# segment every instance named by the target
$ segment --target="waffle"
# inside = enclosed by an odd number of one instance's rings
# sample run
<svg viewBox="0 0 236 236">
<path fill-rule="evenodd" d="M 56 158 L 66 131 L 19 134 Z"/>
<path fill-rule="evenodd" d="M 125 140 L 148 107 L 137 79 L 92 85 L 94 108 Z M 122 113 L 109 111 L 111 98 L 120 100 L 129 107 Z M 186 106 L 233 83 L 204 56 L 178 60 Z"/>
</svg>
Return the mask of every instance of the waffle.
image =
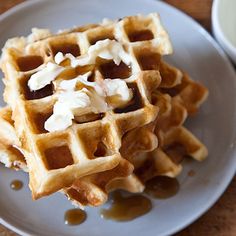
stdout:
<svg viewBox="0 0 236 236">
<path fill-rule="evenodd" d="M 120 163 L 114 169 L 77 179 L 70 188 L 63 189 L 62 191 L 74 204 L 82 207 L 86 205 L 97 206 L 106 202 L 108 196 L 108 192 L 121 188 L 131 192 L 143 192 L 144 187 L 137 178 L 132 174 L 133 170 L 133 166 L 126 159 L 121 159 Z M 19 169 L 28 172 L 25 160 L 21 151 L 14 127 L 14 123 L 11 119 L 11 111 L 9 107 L 0 109 L 0 125 L 1 129 L 0 136 L 1 140 L 0 147 L 0 162 L 4 164 L 9 168 Z M 125 136 L 130 138 L 123 138 L 122 146 L 128 147 L 130 145 L 125 143 L 130 141 L 131 136 L 132 140 L 137 139 L 132 145 L 140 150 L 148 152 L 157 147 L 157 138 L 153 133 L 154 125 L 146 125 L 146 126 L 129 131 Z M 141 137 L 147 137 L 140 140 L 138 135 L 142 134 Z M 140 151 L 136 150 L 136 154 Z"/>
<path fill-rule="evenodd" d="M 124 189 L 130 192 L 142 192 L 145 187 L 145 182 L 154 177 L 159 175 L 163 175 L 171 177 L 175 177 L 181 172 L 182 168 L 181 162 L 185 157 L 190 156 L 199 161 L 204 159 L 207 155 L 207 151 L 204 145 L 183 126 L 188 114 L 187 110 L 178 99 L 173 98 L 167 93 L 163 93 L 161 87 L 152 93 L 152 103 L 159 108 L 159 114 L 156 121 L 144 126 L 132 130 L 126 133 L 123 137 L 120 152 L 128 161 L 122 160 L 117 167 L 113 169 L 78 179 L 68 188 L 64 188 L 63 193 L 76 205 L 83 206 L 87 205 L 96 206 L 103 204 L 107 200 L 108 192 L 118 189 Z M 178 69 L 161 61 L 165 66 L 161 68 L 167 68 L 173 72 L 164 74 L 161 69 L 162 81 L 166 81 L 171 74 L 171 80 L 174 86 L 181 84 L 183 75 Z M 8 122 L 8 126 L 12 124 L 9 108 L 4 108 L 1 113 L 2 119 Z M 195 102 L 200 105 L 203 101 L 202 97 L 206 98 L 207 90 L 202 86 L 204 93 L 202 96 L 192 95 L 200 99 Z M 157 139 L 153 132 L 154 127 L 159 141 L 159 147 L 152 151 L 157 145 Z M 193 90 L 192 94 L 196 93 L 200 90 Z M 135 169 L 132 175 L 133 168 L 130 163 L 134 165 Z M 10 137 L 14 137 L 14 133 Z"/>
<path fill-rule="evenodd" d="M 83 177 L 78 179 L 74 181 L 71 187 L 63 189 L 62 193 L 63 192 L 74 205 L 78 205 L 81 207 L 89 205 L 92 206 L 98 206 L 104 204 L 107 200 L 108 196 L 108 192 L 107 185 L 114 180 L 126 177 L 132 174 L 133 170 L 133 166 L 126 160 L 122 159 L 118 165 L 113 169 Z"/>
<path fill-rule="evenodd" d="M 146 17 L 138 16 L 125 18 L 119 21 L 100 26 L 86 27 L 82 30 L 50 36 L 46 34 L 37 38 L 32 37 L 27 39 L 21 38 L 8 41 L 3 51 L 1 66 L 6 78 L 4 82 L 6 86 L 4 97 L 6 101 L 12 108 L 16 131 L 21 143 L 26 159 L 30 177 L 30 186 L 34 199 L 50 194 L 72 184 L 76 179 L 99 172 L 107 171 L 116 167 L 122 158 L 119 152 L 122 136 L 130 130 L 146 125 L 155 120 L 159 108 L 150 104 L 152 90 L 156 89 L 160 81 L 157 59 L 162 55 L 172 53 L 172 48 L 167 35 L 160 23 L 158 15 L 152 13 Z M 91 110 L 84 114 L 77 114 L 70 127 L 60 132 L 46 132 L 43 126 L 44 122 L 52 113 L 53 107 L 57 99 L 58 92 L 57 87 L 62 78 L 68 80 L 92 70 L 95 77 L 90 79 L 101 81 L 105 78 L 122 78 L 133 91 L 133 97 L 130 103 L 116 109 L 94 115 Z M 105 38 L 115 39 L 121 43 L 131 59 L 131 66 L 127 67 L 123 62 L 119 66 L 115 66 L 113 62 L 108 60 L 99 60 L 89 66 L 80 66 L 75 68 L 67 63 L 59 65 L 65 68 L 57 77 L 54 82 L 34 92 L 30 91 L 27 84 L 31 76 L 41 70 L 43 66 L 50 62 L 54 63 L 54 57 L 59 52 L 70 53 L 75 57 L 87 55 L 90 46 Z M 97 156 L 95 152 L 103 154 Z"/>
<path fill-rule="evenodd" d="M 174 99 L 168 94 L 161 93 L 159 88 L 152 95 L 152 103 L 159 107 L 159 114 L 156 121 L 141 128 L 129 132 L 123 137 L 120 152 L 128 161 L 134 165 L 134 173 L 126 177 L 114 178 L 101 184 L 102 178 L 101 172 L 95 176 L 83 185 L 79 180 L 67 193 L 68 197 L 76 205 L 88 205 L 97 206 L 103 204 L 107 199 L 107 194 L 103 193 L 121 189 L 134 193 L 141 192 L 145 189 L 145 182 L 157 176 L 166 176 L 174 178 L 180 174 L 183 168 L 181 164 L 184 158 L 191 157 L 198 161 L 204 160 L 208 154 L 205 146 L 189 131 L 183 126 L 188 114 L 187 110 L 178 99 Z M 182 83 L 183 74 L 178 69 L 162 62 L 167 68 L 172 70 L 171 80 L 174 86 Z M 200 100 L 195 100 L 198 108 L 207 96 L 207 91 L 202 85 L 202 96 L 198 96 Z M 155 132 L 158 137 L 159 143 L 158 148 L 155 148 L 157 140 L 152 131 L 155 127 Z M 193 90 L 191 94 L 198 93 L 199 90 Z M 162 81 L 167 79 L 163 74 Z M 170 76 L 170 73 L 165 73 L 165 76 Z M 194 84 L 196 82 L 190 81 Z M 178 81 L 177 83 L 173 81 Z"/>
<path fill-rule="evenodd" d="M 187 110 L 180 102 L 169 95 L 161 92 L 162 88 L 152 92 L 152 103 L 159 107 L 159 115 L 156 121 L 142 127 L 134 129 L 126 133 L 122 139 L 122 145 L 120 151 L 123 157 L 130 161 L 128 162 L 123 160 L 118 166 L 111 170 L 81 178 L 76 180 L 70 188 L 64 188 L 63 193 L 76 205 L 82 206 L 86 205 L 97 206 L 102 204 L 107 200 L 108 192 L 118 189 L 124 189 L 130 192 L 142 192 L 144 188 L 144 183 L 148 180 L 158 175 L 163 175 L 171 177 L 175 177 L 181 172 L 182 168 L 181 162 L 187 156 L 191 156 L 197 160 L 201 160 L 206 157 L 207 151 L 203 144 L 186 129 L 183 124 L 187 117 Z M 183 74 L 180 77 L 180 70 L 165 63 L 166 67 L 164 67 L 172 70 L 172 76 L 171 81 L 178 81 L 178 85 L 181 83 Z M 6 120 L 8 124 L 12 124 L 9 108 L 6 108 L 1 111 L 2 120 Z M 157 145 L 157 139 L 153 132 L 154 127 L 159 140 L 159 147 L 152 151 Z M 169 79 L 164 76 L 170 76 L 170 73 L 163 73 L 161 70 L 162 76 L 162 81 Z M 132 168 L 129 162 L 133 164 L 135 168 L 135 174 L 128 175 L 132 172 Z M 202 103 L 205 96 L 198 96 Z M 193 90 L 192 93 L 197 93 L 198 90 Z M 206 88 L 204 93 L 207 93 Z M 14 132 L 11 136 L 14 137 Z M 201 102 L 195 101 L 199 104 Z"/>
<path fill-rule="evenodd" d="M 75 205 L 84 206 L 88 205 L 98 206 L 106 202 L 109 192 L 118 189 L 124 189 L 130 192 L 142 192 L 145 187 L 145 182 L 154 177 L 160 175 L 175 177 L 181 172 L 183 159 L 189 156 L 199 161 L 205 159 L 208 149 L 188 130 L 183 125 L 188 115 L 194 115 L 206 98 L 208 93 L 205 87 L 194 81 L 186 74 L 177 68 L 165 63 L 160 56 L 172 53 L 171 45 L 167 34 L 161 24 L 157 14 L 151 14 L 145 17 L 140 15 L 132 17 L 126 17 L 117 21 L 105 21 L 101 24 L 96 24 L 79 27 L 53 35 L 47 30 L 34 29 L 33 34 L 25 38 L 17 38 L 8 41 L 3 51 L 1 66 L 5 74 L 5 86 L 4 98 L 12 109 L 4 108 L 0 114 L 0 124 L 3 128 L 0 137 L 4 136 L 0 145 L 0 161 L 8 167 L 24 169 L 29 168 L 31 190 L 35 199 L 52 193 L 59 190 L 66 195 Z M 112 110 L 97 113 L 92 109 L 81 109 L 75 114 L 72 125 L 67 129 L 50 133 L 45 130 L 44 123 L 51 115 L 60 91 L 60 84 L 63 79 L 69 81 L 79 75 L 84 75 L 89 71 L 93 72 L 87 76 L 88 81 L 100 83 L 108 78 L 114 79 L 119 78 L 126 82 L 132 93 L 132 100 L 122 104 L 119 98 L 112 98 L 108 101 L 114 106 Z M 130 62 L 128 67 L 124 59 L 117 67 L 111 59 L 101 59 L 93 60 L 89 58 L 91 46 L 112 41 L 116 40 L 123 48 Z M 30 91 L 27 84 L 31 76 L 40 71 L 49 62 L 55 63 L 64 68 L 53 82 L 34 92 Z M 89 65 L 72 65 L 79 60 L 83 62 L 90 59 Z M 16 154 L 9 152 L 9 147 L 21 151 Z M 10 131 L 8 137 L 4 131 L 7 126 Z M 64 59 L 58 61 L 58 52 Z M 15 123 L 15 129 L 11 117 L 11 109 L 13 110 L 12 117 Z M 56 154 L 62 154 L 56 159 L 52 157 Z"/>
<path fill-rule="evenodd" d="M 0 162 L 4 164 L 6 167 L 11 168 L 18 170 L 21 169 L 25 171 L 27 171 L 27 167 L 25 159 L 23 153 L 19 150 L 20 144 L 18 138 L 17 138 L 11 117 L 12 113 L 11 112 L 11 108 L 7 107 L 6 108 L 2 108 L 0 111 L 0 135 L 1 139 L 0 146 Z"/>
<path fill-rule="evenodd" d="M 134 169 L 133 165 L 127 159 L 123 159 L 115 168 L 110 170 L 98 173 L 92 175 L 77 179 L 70 188 L 64 189 L 63 191 L 67 196 L 75 205 L 84 206 L 88 205 L 93 206 L 98 206 L 104 204 L 107 200 L 109 192 L 120 188 L 125 189 L 130 192 L 138 192 L 143 191 L 144 186 L 140 182 L 137 177 L 132 174 Z M 154 122 L 139 128 L 136 128 L 128 132 L 123 136 L 122 141 L 121 149 L 120 151 L 123 157 L 127 157 L 126 156 L 128 152 L 132 152 L 132 156 L 141 152 L 149 152 L 153 150 L 157 147 L 157 139 L 153 132 L 155 127 Z M 126 154 L 122 151 L 126 149 Z"/>
<path fill-rule="evenodd" d="M 171 68 L 172 72 L 172 77 L 177 79 L 173 79 L 173 83 L 175 80 L 176 82 L 175 86 L 171 87 L 162 87 L 161 90 L 162 93 L 166 93 L 170 95 L 174 100 L 185 107 L 188 114 L 188 115 L 192 115 L 196 114 L 199 109 L 200 105 L 205 101 L 208 96 L 208 90 L 201 84 L 191 79 L 188 74 L 182 72 L 181 81 L 178 80 L 179 74 L 180 71 L 177 68 L 173 67 Z M 160 70 L 161 76 L 163 81 L 165 81 L 168 79 L 163 79 L 164 78 L 164 74 L 165 73 Z"/>
<path fill-rule="evenodd" d="M 106 202 L 108 196 L 108 192 L 120 189 L 124 189 L 130 192 L 143 192 L 144 186 L 138 177 L 131 173 L 133 172 L 133 167 L 129 162 L 124 159 L 122 159 L 118 166 L 111 170 L 81 178 L 76 180 L 70 188 L 65 188 L 62 192 L 76 205 L 83 206 L 87 205 L 96 206 L 100 205 Z M 141 152 L 148 152 L 154 149 L 157 145 L 157 141 L 156 136 L 151 132 L 154 128 L 153 124 L 151 124 L 128 132 L 122 140 L 122 148 L 126 153 L 126 155 L 137 155 Z M 1 113 L 0 126 L 4 129 L 2 123 L 8 122 L 8 126 L 12 129 L 12 133 L 9 139 L 9 146 L 13 147 L 14 137 L 16 137 L 13 127 L 13 123 L 11 120 L 11 114 L 9 108 L 2 108 Z M 15 156 L 10 153 L 8 155 L 9 159 L 8 163 L 12 164 L 16 161 L 22 164 L 18 166 L 27 172 L 27 169 L 22 167 L 26 164 L 23 158 L 22 160 L 22 155 L 19 151 Z M 160 169 L 164 168 L 167 169 L 168 163 L 164 160 Z M 0 152 L 6 153 L 6 148 L 3 148 L 4 142 L 0 147 Z M 5 132 L 1 132 L 1 139 L 3 141 Z M 0 155 L 0 162 L 4 162 L 4 159 Z M 132 149 L 136 151 L 132 153 Z M 132 146 L 132 148 L 126 148 Z"/>
<path fill-rule="evenodd" d="M 159 66 L 159 68 L 162 80 L 160 85 L 156 91 L 152 95 L 152 103 L 159 107 L 159 113 L 156 122 L 155 133 L 158 138 L 158 148 L 148 153 L 139 152 L 138 155 L 132 153 L 132 149 L 129 151 L 128 147 L 123 148 L 123 153 L 121 154 L 125 157 L 134 165 L 135 169 L 131 179 L 125 178 L 115 181 L 119 188 L 127 190 L 127 186 L 132 186 L 131 182 L 133 182 L 133 186 L 145 185 L 145 182 L 157 176 L 164 175 L 170 177 L 175 177 L 181 173 L 183 160 L 188 157 L 191 157 L 198 161 L 204 160 L 208 154 L 206 147 L 189 131 L 183 125 L 188 116 L 196 114 L 200 106 L 206 99 L 208 95 L 208 90 L 201 84 L 192 80 L 187 74 L 161 60 Z M 140 187 L 136 189 L 139 193 Z"/>
<path fill-rule="evenodd" d="M 135 173 L 140 180 L 144 183 L 155 176 L 162 175 L 171 177 L 175 177 L 182 171 L 182 161 L 187 157 L 191 157 L 198 161 L 202 161 L 207 157 L 208 153 L 207 149 L 202 142 L 189 131 L 183 125 L 188 116 L 196 114 L 200 106 L 206 99 L 208 95 L 208 90 L 201 84 L 192 80 L 187 74 L 182 72 L 178 69 L 162 61 L 160 62 L 160 72 L 162 79 L 162 83 L 152 96 L 153 103 L 159 107 L 159 114 L 156 123 L 155 132 L 158 138 L 159 145 L 157 149 L 148 154 L 142 155 L 141 160 L 143 162 L 131 162 L 136 166 Z"/>
</svg>

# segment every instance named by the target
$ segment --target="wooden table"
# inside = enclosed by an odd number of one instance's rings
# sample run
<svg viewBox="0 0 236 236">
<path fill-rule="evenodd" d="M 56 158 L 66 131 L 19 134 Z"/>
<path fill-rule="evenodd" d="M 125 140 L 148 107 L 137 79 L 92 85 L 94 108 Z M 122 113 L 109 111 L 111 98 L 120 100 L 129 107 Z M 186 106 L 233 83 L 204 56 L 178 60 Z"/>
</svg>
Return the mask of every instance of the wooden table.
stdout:
<svg viewBox="0 0 236 236">
<path fill-rule="evenodd" d="M 201 218 L 191 225 L 182 231 L 175 235 L 178 236 L 236 236 L 236 176 L 230 185 L 227 190 L 217 203 L 205 214 Z M 211 10 L 212 0 L 167 0 L 165 1 L 182 10 L 194 18 L 208 30 L 211 31 Z M 0 0 L 0 13 L 2 13 L 8 9 L 19 3 L 23 2 L 25 0 Z M 13 232 L 0 225 L 0 236 L 15 236 L 17 235 Z"/>
</svg>

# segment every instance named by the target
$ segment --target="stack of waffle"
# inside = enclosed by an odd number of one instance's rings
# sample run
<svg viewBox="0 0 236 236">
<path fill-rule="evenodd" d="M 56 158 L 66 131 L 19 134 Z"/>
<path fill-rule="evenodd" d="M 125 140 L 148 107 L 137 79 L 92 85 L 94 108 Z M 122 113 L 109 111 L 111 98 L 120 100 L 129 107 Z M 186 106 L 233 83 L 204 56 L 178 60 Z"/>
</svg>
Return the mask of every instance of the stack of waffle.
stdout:
<svg viewBox="0 0 236 236">
<path fill-rule="evenodd" d="M 189 78 L 187 74 L 163 61 L 162 56 L 172 54 L 172 47 L 167 33 L 164 29 L 157 14 L 126 17 L 117 21 L 105 21 L 100 24 L 83 26 L 52 35 L 48 30 L 33 29 L 31 36 L 11 39 L 7 41 L 2 53 L 1 66 L 5 76 L 3 80 L 5 85 L 4 98 L 8 106 L 0 110 L 0 160 L 6 167 L 25 170 L 29 173 L 29 186 L 32 192 L 33 200 L 59 191 L 66 195 L 73 203 L 82 206 L 98 206 L 106 202 L 109 192 L 118 189 L 124 189 L 130 192 L 142 192 L 147 181 L 159 175 L 175 177 L 183 170 L 181 163 L 185 157 L 191 157 L 199 161 L 204 160 L 207 155 L 207 149 L 183 124 L 187 117 L 195 114 L 208 95 L 208 91 L 205 87 Z"/>
</svg>

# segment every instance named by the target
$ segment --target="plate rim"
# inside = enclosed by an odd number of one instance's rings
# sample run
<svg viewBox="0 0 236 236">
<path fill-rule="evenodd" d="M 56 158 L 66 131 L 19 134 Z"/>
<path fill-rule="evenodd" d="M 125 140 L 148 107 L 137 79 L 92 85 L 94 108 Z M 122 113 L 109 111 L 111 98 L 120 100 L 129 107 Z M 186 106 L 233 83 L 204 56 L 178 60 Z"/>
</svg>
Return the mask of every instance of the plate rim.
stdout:
<svg viewBox="0 0 236 236">
<path fill-rule="evenodd" d="M 209 200 L 208 200 L 204 206 L 202 206 L 198 212 L 188 219 L 184 221 L 180 224 L 173 227 L 162 235 L 171 235 L 178 232 L 187 227 L 198 219 L 212 207 L 219 199 L 225 191 L 231 182 L 236 173 L 236 164 L 234 167 L 233 164 L 230 170 L 224 178 L 223 183 L 218 187 L 216 192 L 214 196 Z M 229 59 L 226 54 L 213 37 L 208 31 L 190 16 L 183 12 L 177 8 L 165 2 L 156 0 L 144 0 L 147 1 L 158 2 L 158 4 L 166 5 L 164 6 L 170 8 L 175 11 L 182 16 L 191 23 L 191 25 L 195 27 L 211 44 L 215 49 L 222 59 L 223 59 L 228 71 L 236 78 L 236 72 L 233 65 Z M 15 16 L 14 14 L 24 10 L 38 3 L 47 2 L 49 0 L 29 0 L 16 5 L 0 15 L 0 24 L 9 17 Z M 0 224 L 17 233 L 23 236 L 31 236 L 27 229 L 25 230 L 16 226 L 12 223 L 5 220 L 0 216 Z M 232 152 L 231 156 L 236 157 L 236 146 Z"/>
</svg>

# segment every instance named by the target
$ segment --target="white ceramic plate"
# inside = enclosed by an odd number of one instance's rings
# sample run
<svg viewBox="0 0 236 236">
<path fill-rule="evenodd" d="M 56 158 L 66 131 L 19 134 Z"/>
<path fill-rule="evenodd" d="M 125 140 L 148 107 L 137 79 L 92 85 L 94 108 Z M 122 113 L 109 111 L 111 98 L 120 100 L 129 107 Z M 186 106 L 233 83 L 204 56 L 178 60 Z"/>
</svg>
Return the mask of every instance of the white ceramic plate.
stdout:
<svg viewBox="0 0 236 236">
<path fill-rule="evenodd" d="M 99 209 L 87 209 L 88 219 L 82 225 L 74 227 L 64 225 L 63 219 L 65 210 L 72 208 L 70 204 L 60 193 L 34 202 L 31 199 L 30 192 L 27 186 L 28 179 L 26 174 L 9 170 L 0 166 L 0 222 L 22 235 L 53 235 L 105 236 L 109 235 L 118 236 L 122 235 L 151 236 L 170 235 L 186 226 L 195 220 L 209 208 L 219 198 L 234 175 L 236 167 L 236 101 L 235 97 L 236 85 L 236 77 L 232 67 L 222 51 L 207 32 L 187 16 L 175 9 L 163 3 L 152 0 L 135 0 L 131 1 L 123 0 L 77 0 L 42 0 L 38 1 L 29 1 L 0 16 L 0 47 L 10 37 L 18 35 L 27 35 L 32 27 L 45 27 L 54 30 L 62 29 L 91 22 L 99 22 L 105 17 L 114 18 L 141 13 L 159 12 L 165 25 L 169 32 L 175 49 L 175 54 L 167 58 L 170 62 L 187 71 L 195 79 L 200 81 L 210 89 L 210 95 L 197 117 L 188 122 L 190 128 L 207 146 L 209 150 L 209 157 L 205 162 L 201 163 L 192 162 L 187 164 L 186 168 L 179 178 L 181 185 L 181 190 L 176 196 L 167 200 L 153 200 L 154 206 L 153 210 L 148 214 L 129 222 L 121 223 L 100 219 Z M 13 192 L 8 185 L 14 179 L 24 180 L 25 186 L 20 192 Z M 196 173 L 195 177 L 188 177 L 187 173 L 192 168 Z"/>
</svg>

